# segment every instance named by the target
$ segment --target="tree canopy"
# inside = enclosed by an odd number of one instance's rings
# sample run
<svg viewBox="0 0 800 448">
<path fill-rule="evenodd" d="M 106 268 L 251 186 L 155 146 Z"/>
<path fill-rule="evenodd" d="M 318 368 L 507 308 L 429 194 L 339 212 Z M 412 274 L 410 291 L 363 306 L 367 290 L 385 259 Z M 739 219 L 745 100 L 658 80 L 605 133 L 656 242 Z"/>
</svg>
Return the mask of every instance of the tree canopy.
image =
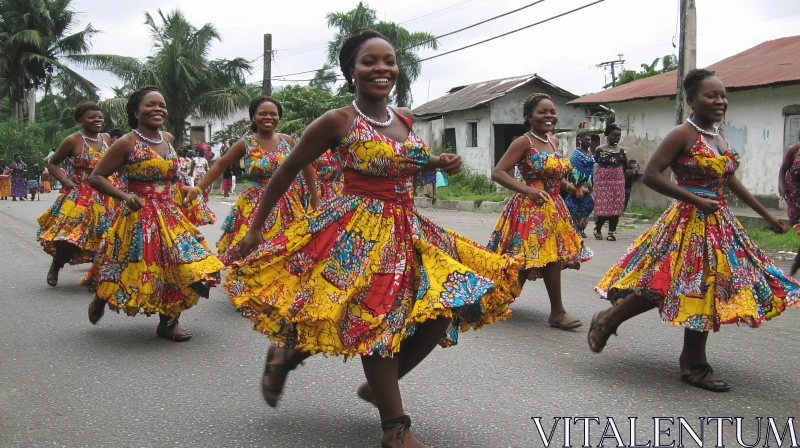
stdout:
<svg viewBox="0 0 800 448">
<path fill-rule="evenodd" d="M 617 86 L 634 81 L 635 80 L 649 77 L 677 69 L 677 61 L 675 57 L 671 55 L 666 55 L 662 58 L 655 58 L 651 64 L 641 64 L 641 71 L 638 72 L 633 70 L 623 70 L 617 78 L 616 81 Z M 604 88 L 614 87 L 614 83 L 609 83 L 604 86 Z M 661 62 L 661 69 L 657 68 L 659 62 Z"/>
</svg>

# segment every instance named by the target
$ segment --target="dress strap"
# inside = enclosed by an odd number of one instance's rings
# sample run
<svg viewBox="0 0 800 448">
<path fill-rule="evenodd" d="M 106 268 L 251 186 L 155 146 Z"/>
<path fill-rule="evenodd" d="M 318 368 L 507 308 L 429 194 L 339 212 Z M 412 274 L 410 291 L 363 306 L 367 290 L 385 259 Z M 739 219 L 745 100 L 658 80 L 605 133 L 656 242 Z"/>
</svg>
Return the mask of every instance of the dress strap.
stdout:
<svg viewBox="0 0 800 448">
<path fill-rule="evenodd" d="M 394 108 L 388 107 L 391 109 L 395 116 L 396 116 L 404 122 L 410 129 L 413 128 L 413 123 L 407 117 L 402 114 L 398 113 Z"/>
<path fill-rule="evenodd" d="M 529 137 L 528 132 L 527 132 L 524 134 L 527 139 L 528 139 L 530 144 L 528 148 L 532 149 L 538 153 L 538 150 L 535 148 L 534 143 L 530 136 Z"/>
</svg>

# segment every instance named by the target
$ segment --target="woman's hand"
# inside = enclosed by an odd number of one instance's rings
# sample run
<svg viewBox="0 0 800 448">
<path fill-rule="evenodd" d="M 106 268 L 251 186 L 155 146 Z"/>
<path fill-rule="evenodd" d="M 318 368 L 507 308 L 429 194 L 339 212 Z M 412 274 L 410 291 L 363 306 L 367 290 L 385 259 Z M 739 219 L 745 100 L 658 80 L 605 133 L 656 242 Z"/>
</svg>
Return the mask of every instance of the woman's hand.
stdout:
<svg viewBox="0 0 800 448">
<path fill-rule="evenodd" d="M 194 187 L 184 185 L 180 187 L 181 194 L 184 198 L 182 204 L 184 208 L 189 207 L 189 204 L 196 199 L 199 194 L 199 190 L 195 187 Z"/>
<path fill-rule="evenodd" d="M 765 220 L 766 220 L 769 225 L 770 229 L 774 232 L 778 234 L 782 234 L 788 231 L 787 227 L 779 220 L 774 216 L 770 214 Z"/>
<path fill-rule="evenodd" d="M 62 182 L 62 187 L 66 190 L 70 190 L 76 188 L 76 184 L 70 179 L 66 179 L 66 181 L 64 182 Z"/>
<path fill-rule="evenodd" d="M 134 194 L 127 194 L 124 199 L 124 203 L 130 210 L 134 212 L 140 210 L 144 206 L 144 202 L 140 198 Z"/>
<path fill-rule="evenodd" d="M 251 228 L 246 234 L 239 244 L 235 249 L 236 260 L 240 260 L 244 258 L 248 255 L 257 247 L 264 241 L 260 232 Z"/>
<path fill-rule="evenodd" d="M 530 199 L 538 206 L 542 206 L 546 202 L 551 199 L 548 193 L 540 189 L 532 187 L 529 187 L 526 191 L 525 195 Z"/>
<path fill-rule="evenodd" d="M 579 199 L 583 199 L 585 195 L 585 189 L 580 187 L 577 187 L 574 193 L 577 198 Z"/>
<path fill-rule="evenodd" d="M 438 168 L 445 173 L 449 175 L 456 174 L 461 170 L 462 164 L 462 160 L 460 156 L 455 154 L 444 153 L 439 156 L 439 161 Z"/>
<path fill-rule="evenodd" d="M 693 205 L 701 211 L 706 214 L 713 214 L 720 210 L 721 206 L 720 206 L 719 202 L 713 199 L 705 198 L 698 196 L 695 200 Z"/>
</svg>

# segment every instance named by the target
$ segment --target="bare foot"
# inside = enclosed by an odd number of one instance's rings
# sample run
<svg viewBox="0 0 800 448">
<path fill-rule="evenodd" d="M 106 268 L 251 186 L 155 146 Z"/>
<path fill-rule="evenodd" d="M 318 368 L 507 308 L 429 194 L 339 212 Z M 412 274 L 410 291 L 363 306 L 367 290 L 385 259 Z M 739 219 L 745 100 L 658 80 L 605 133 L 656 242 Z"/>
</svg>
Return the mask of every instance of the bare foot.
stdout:
<svg viewBox="0 0 800 448">
<path fill-rule="evenodd" d="M 556 314 L 551 314 L 548 320 L 549 326 L 559 328 L 563 330 L 571 330 L 579 327 L 583 325 L 579 319 L 574 318 L 565 312 L 561 312 Z"/>
<path fill-rule="evenodd" d="M 177 342 L 182 342 L 190 340 L 192 336 L 190 333 L 184 330 L 176 323 L 171 326 L 166 325 L 160 323 L 157 328 L 157 336 L 170 340 Z"/>
<path fill-rule="evenodd" d="M 603 349 L 612 334 L 616 335 L 616 330 L 617 326 L 612 326 L 610 320 L 607 316 L 609 312 L 608 310 L 603 312 L 595 314 L 591 322 L 590 329 L 587 335 L 587 340 L 591 350 L 596 353 L 600 353 Z"/>
<path fill-rule="evenodd" d="M 716 392 L 723 392 L 731 390 L 731 385 L 726 380 L 722 379 L 715 375 L 713 369 L 706 361 L 697 363 L 690 367 L 688 362 L 684 362 L 683 354 L 679 360 L 681 375 L 681 380 L 693 386 L 703 389 Z"/>
</svg>

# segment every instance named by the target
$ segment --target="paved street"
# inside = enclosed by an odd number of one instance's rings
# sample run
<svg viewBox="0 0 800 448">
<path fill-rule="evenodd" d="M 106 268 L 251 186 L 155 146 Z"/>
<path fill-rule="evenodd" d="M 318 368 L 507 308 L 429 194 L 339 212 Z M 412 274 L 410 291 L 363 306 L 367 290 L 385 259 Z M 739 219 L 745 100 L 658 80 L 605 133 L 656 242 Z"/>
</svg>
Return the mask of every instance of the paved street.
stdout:
<svg viewBox="0 0 800 448">
<path fill-rule="evenodd" d="M 379 447 L 378 412 L 357 398 L 355 391 L 363 379 L 360 361 L 316 356 L 290 375 L 280 407 L 269 409 L 260 397 L 259 384 L 267 343 L 233 308 L 221 288 L 184 315 L 180 323 L 195 336 L 190 342 L 179 344 L 156 338 L 157 317 L 128 318 L 108 311 L 98 326 L 89 324 L 86 311 L 92 296 L 78 283 L 88 266 L 65 267 L 57 288 L 46 286 L 45 277 L 50 261 L 35 241 L 35 218 L 55 200 L 56 194 L 43 195 L 40 202 L 0 201 L 0 382 L 0 447 Z M 562 279 L 566 308 L 586 325 L 568 333 L 547 326 L 549 307 L 542 281 L 528 284 L 510 320 L 464 334 L 458 347 L 436 351 L 402 383 L 404 403 L 418 439 L 434 447 L 530 447 L 543 445 L 531 417 L 541 416 L 548 435 L 555 416 L 598 416 L 603 424 L 592 426 L 591 443 L 596 446 L 608 416 L 614 417 L 625 444 L 629 442 L 628 417 L 639 417 L 640 445 L 653 438 L 653 417 L 684 417 L 697 429 L 700 416 L 745 417 L 745 442 L 755 443 L 755 416 L 776 417 L 780 429 L 800 408 L 800 310 L 791 310 L 757 330 L 729 325 L 709 339 L 710 361 L 719 374 L 733 383 L 736 389 L 724 395 L 701 391 L 680 383 L 677 363 L 683 331 L 661 323 L 656 311 L 640 316 L 623 326 L 600 356 L 590 353 L 585 339 L 591 316 L 608 305 L 591 291 L 594 283 L 644 228 L 622 231 L 618 242 L 589 241 L 596 257 L 579 271 L 566 271 Z M 424 215 L 485 245 L 498 215 L 422 209 Z M 219 237 L 219 227 L 232 201 L 211 200 L 219 223 L 203 231 L 213 246 Z M 582 445 L 582 423 L 572 427 L 572 446 Z M 706 446 L 714 445 L 715 424 L 706 427 Z M 725 441 L 736 447 L 732 426 L 725 425 Z M 554 433 L 557 446 L 563 446 L 563 426 Z M 676 425 L 671 437 L 663 436 L 667 444 L 676 438 Z"/>
</svg>

